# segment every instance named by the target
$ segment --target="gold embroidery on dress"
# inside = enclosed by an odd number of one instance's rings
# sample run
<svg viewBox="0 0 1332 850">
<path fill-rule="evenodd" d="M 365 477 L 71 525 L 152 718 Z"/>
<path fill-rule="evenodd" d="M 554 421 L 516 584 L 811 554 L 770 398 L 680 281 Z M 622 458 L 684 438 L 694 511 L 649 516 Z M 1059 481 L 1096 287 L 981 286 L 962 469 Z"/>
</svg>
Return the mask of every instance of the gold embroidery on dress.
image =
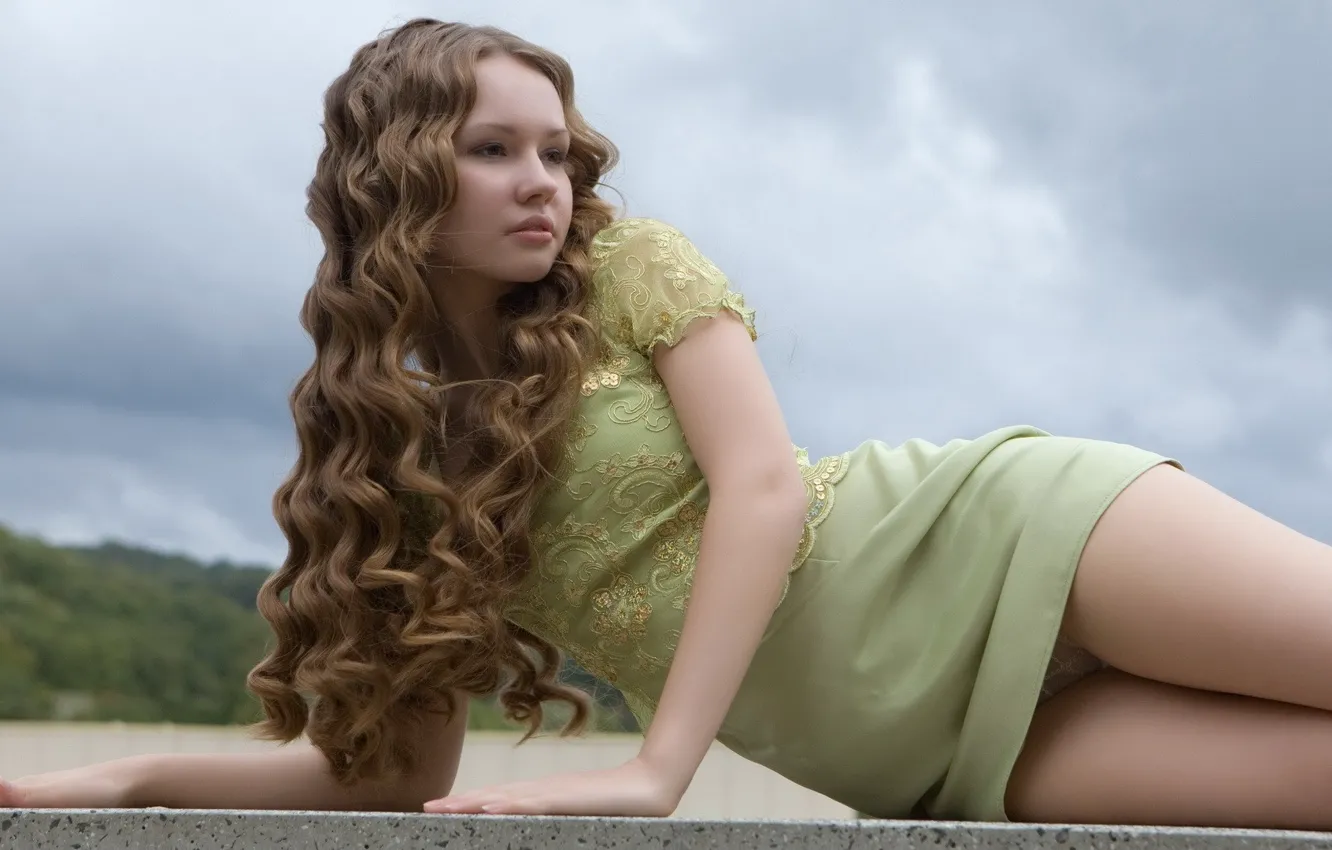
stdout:
<svg viewBox="0 0 1332 850">
<path fill-rule="evenodd" d="M 576 419 L 568 437 L 568 454 L 575 455 L 586 449 L 587 440 L 597 432 L 597 426 L 589 422 L 581 413 Z"/>
<path fill-rule="evenodd" d="M 623 561 L 627 552 L 613 541 L 608 530 L 597 523 L 579 523 L 567 518 L 556 527 L 543 526 L 534 531 L 532 537 L 534 545 L 540 554 L 538 571 L 541 575 L 545 589 L 558 591 L 564 602 L 575 604 L 583 600 L 590 585 L 606 567 Z"/>
<path fill-rule="evenodd" d="M 655 522 L 656 541 L 651 550 L 657 563 L 645 585 L 623 570 L 630 552 L 618 543 L 607 522 L 581 523 L 567 518 L 556 526 L 544 525 L 533 531 L 533 542 L 538 556 L 528 583 L 510 613 L 511 618 L 565 649 L 590 672 L 615 685 L 620 677 L 607 678 L 618 668 L 650 673 L 663 671 L 669 662 L 645 650 L 643 644 L 657 600 L 682 608 L 692 560 L 685 555 L 696 550 L 702 511 L 682 498 L 689 490 L 683 452 L 654 456 L 645 445 L 631 456 L 615 455 L 592 465 L 600 477 L 599 490 L 610 493 L 609 510 L 624 517 L 618 529 L 641 541 Z M 575 620 L 589 611 L 590 642 L 577 640 Z M 545 603 L 545 594 L 554 594 L 554 604 Z M 675 642 L 667 644 L 667 657 L 674 652 Z M 673 510 L 680 518 L 667 518 Z"/>
<path fill-rule="evenodd" d="M 588 372 L 581 386 L 581 395 L 587 399 L 603 389 L 632 388 L 635 392 L 634 397 L 616 396 L 606 411 L 611 420 L 619 424 L 631 424 L 640 421 L 649 431 L 658 432 L 668 429 L 673 421 L 670 415 L 672 411 L 664 387 L 655 371 L 643 357 L 634 353 L 621 353 L 609 354 Z"/>
<path fill-rule="evenodd" d="M 615 577 L 610 586 L 592 594 L 591 600 L 594 613 L 593 628 L 599 635 L 616 644 L 626 644 L 643 639 L 647 633 L 647 625 L 652 613 L 652 607 L 648 599 L 648 587 L 636 582 L 626 574 L 621 573 Z"/>
<path fill-rule="evenodd" d="M 650 369 L 648 374 L 636 374 L 628 373 L 624 376 L 626 385 L 636 391 L 637 397 L 633 399 L 618 397 L 607 408 L 607 415 L 614 423 L 627 425 L 639 422 L 649 431 L 654 433 L 666 431 L 674 424 L 673 412 L 664 386 Z"/>
<path fill-rule="evenodd" d="M 600 387 L 613 388 L 619 386 L 622 374 L 629 364 L 629 358 L 622 354 L 616 354 L 608 357 L 591 371 L 582 384 L 581 393 L 584 397 L 592 396 Z"/>
<path fill-rule="evenodd" d="M 594 266 L 592 303 L 605 344 L 602 355 L 583 378 L 579 411 L 564 454 L 566 473 L 534 519 L 532 571 L 510 609 L 509 619 L 563 649 L 588 672 L 620 690 L 640 723 L 646 725 L 656 707 L 651 694 L 661 686 L 677 647 L 700 549 L 708 502 L 706 482 L 688 450 L 666 390 L 650 359 L 654 345 L 679 342 L 691 320 L 729 310 L 739 316 L 755 339 L 753 314 L 723 276 L 678 230 L 649 219 L 629 219 L 613 224 L 594 239 L 590 251 Z M 817 530 L 834 506 L 836 485 L 846 473 L 847 454 L 810 461 L 804 449 L 792 447 L 808 497 L 804 531 L 787 576 L 801 567 L 814 549 Z"/>
<path fill-rule="evenodd" d="M 618 530 L 630 533 L 634 539 L 641 540 L 646 534 L 652 520 L 658 519 L 675 506 L 696 482 L 687 480 L 684 476 L 686 470 L 683 453 L 678 451 L 665 456 L 653 455 L 645 444 L 633 455 L 627 458 L 617 454 L 606 460 L 596 462 L 592 468 L 601 474 L 601 483 L 606 487 L 610 507 L 624 517 Z"/>
<path fill-rule="evenodd" d="M 644 584 L 623 571 L 630 552 L 616 543 L 607 523 L 578 523 L 568 519 L 554 527 L 544 526 L 532 535 L 539 554 L 534 585 L 537 597 L 524 613 L 539 615 L 547 630 L 568 641 L 571 617 L 581 610 L 590 610 L 594 643 L 580 655 L 567 643 L 560 643 L 595 675 L 603 675 L 587 665 L 606 671 L 625 665 L 644 672 L 664 671 L 669 661 L 641 650 L 641 641 L 647 636 L 657 601 L 682 614 L 686 609 L 706 518 L 706 506 L 683 496 L 697 483 L 684 476 L 684 454 L 654 455 L 644 446 L 628 458 L 618 454 L 594 464 L 612 512 L 623 517 L 617 529 L 637 541 L 652 533 L 651 566 Z M 836 484 L 846 472 L 846 455 L 830 456 L 811 466 L 803 450 L 795 449 L 808 497 L 805 527 L 790 573 L 802 566 L 813 547 L 817 527 L 832 508 Z M 664 636 L 665 658 L 672 657 L 678 641 L 678 630 Z M 542 609 L 540 592 L 554 592 L 560 604 Z"/>
<path fill-rule="evenodd" d="M 818 527 L 831 510 L 835 499 L 835 485 L 845 476 L 849 460 L 847 453 L 822 458 L 816 465 L 810 465 L 807 450 L 796 447 L 796 456 L 807 491 L 808 508 L 805 517 L 805 526 L 792 567 L 792 572 L 801 567 L 813 549 Z"/>
<path fill-rule="evenodd" d="M 659 593 L 667 595 L 673 609 L 683 612 L 686 607 L 703 531 L 706 511 L 694 502 L 684 502 L 674 516 L 657 528 L 658 541 L 652 552 L 655 565 L 650 574 L 650 586 Z M 672 654 L 676 645 L 673 641 L 670 646 Z"/>
<path fill-rule="evenodd" d="M 648 219 L 621 219 L 599 234 L 592 247 L 591 256 L 596 268 L 593 279 L 597 289 L 605 295 L 602 326 L 613 329 L 611 337 L 622 344 L 631 342 L 647 353 L 658 343 L 677 344 L 682 337 L 685 329 L 695 318 L 716 316 L 724 307 L 739 316 L 753 339 L 757 339 L 753 310 L 747 307 L 742 294 L 729 288 L 725 274 L 709 260 L 676 228 Z M 641 257 L 631 252 L 621 253 L 640 233 L 656 250 L 649 257 Z M 658 269 L 662 279 L 676 295 L 668 299 L 651 280 L 644 280 L 650 269 Z"/>
</svg>

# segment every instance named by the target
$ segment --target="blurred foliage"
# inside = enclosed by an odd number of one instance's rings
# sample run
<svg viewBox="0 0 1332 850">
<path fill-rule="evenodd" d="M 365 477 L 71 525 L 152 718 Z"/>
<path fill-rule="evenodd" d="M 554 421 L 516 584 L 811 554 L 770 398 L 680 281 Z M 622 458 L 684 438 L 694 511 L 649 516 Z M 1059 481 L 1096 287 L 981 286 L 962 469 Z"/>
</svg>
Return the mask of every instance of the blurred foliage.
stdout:
<svg viewBox="0 0 1332 850">
<path fill-rule="evenodd" d="M 258 588 L 271 572 L 269 568 L 220 562 L 206 565 L 190 558 L 113 543 L 92 547 L 59 547 L 0 528 L 0 719 L 60 719 L 211 724 L 247 723 L 259 719 L 258 704 L 244 687 L 245 676 L 263 654 L 271 633 L 254 606 Z M 637 726 L 617 691 L 568 662 L 563 678 L 597 697 L 593 728 L 599 731 L 635 731 Z M 473 729 L 511 729 L 494 700 L 475 700 L 468 722 Z M 556 729 L 563 714 L 553 705 L 547 726 Z"/>
</svg>

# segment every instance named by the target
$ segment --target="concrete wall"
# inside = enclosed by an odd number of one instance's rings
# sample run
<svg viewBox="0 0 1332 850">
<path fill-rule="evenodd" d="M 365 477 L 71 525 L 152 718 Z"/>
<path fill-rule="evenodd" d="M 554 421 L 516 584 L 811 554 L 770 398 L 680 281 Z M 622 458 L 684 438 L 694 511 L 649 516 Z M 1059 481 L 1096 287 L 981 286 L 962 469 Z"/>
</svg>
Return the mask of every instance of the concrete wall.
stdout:
<svg viewBox="0 0 1332 850">
<path fill-rule="evenodd" d="M 679 850 L 748 850 L 752 848 L 799 848 L 803 850 L 916 850 L 920 848 L 975 850 L 1235 850 L 1327 850 L 1329 835 L 1291 833 L 1180 829 L 990 825 L 875 821 L 805 822 L 675 821 L 583 818 L 482 818 L 451 816 L 339 815 L 316 813 L 80 812 L 0 811 L 0 848 L 7 850 L 182 850 L 227 850 L 280 847 L 284 850 L 364 850 L 368 848 L 493 850 Z"/>
<path fill-rule="evenodd" d="M 971 850 L 1069 850 L 1080 847 L 1113 850 L 1307 850 L 1332 848 L 1332 834 L 1215 830 L 852 821 L 848 811 L 718 747 L 709 755 L 681 810 L 670 820 L 570 818 L 489 818 L 364 814 L 140 811 L 122 812 L 0 810 L 1 850 L 156 850 L 282 847 L 286 850 L 334 850 L 338 848 L 392 847 L 407 850 L 445 847 L 604 850 L 651 850 L 798 847 L 810 850 L 858 850 L 932 847 Z M 239 729 L 105 724 L 0 723 L 0 775 L 9 776 L 73 767 L 88 762 L 147 752 L 256 751 L 272 746 L 247 738 Z M 514 736 L 489 733 L 469 736 L 461 768 L 460 787 L 623 762 L 637 750 L 638 738 L 631 736 L 598 737 L 576 741 L 534 741 L 514 749 Z"/>
<path fill-rule="evenodd" d="M 0 776 L 13 777 L 73 767 L 92 762 L 145 753 L 262 751 L 274 745 L 251 739 L 240 728 L 76 723 L 0 723 Z M 717 820 L 756 819 L 854 819 L 852 811 L 739 757 L 719 745 L 713 746 L 675 817 Z M 515 748 L 516 736 L 504 733 L 472 733 L 467 737 L 457 787 L 465 789 L 517 779 L 533 778 L 558 772 L 615 766 L 634 756 L 641 739 L 636 736 L 600 736 L 571 740 L 535 739 Z"/>
</svg>

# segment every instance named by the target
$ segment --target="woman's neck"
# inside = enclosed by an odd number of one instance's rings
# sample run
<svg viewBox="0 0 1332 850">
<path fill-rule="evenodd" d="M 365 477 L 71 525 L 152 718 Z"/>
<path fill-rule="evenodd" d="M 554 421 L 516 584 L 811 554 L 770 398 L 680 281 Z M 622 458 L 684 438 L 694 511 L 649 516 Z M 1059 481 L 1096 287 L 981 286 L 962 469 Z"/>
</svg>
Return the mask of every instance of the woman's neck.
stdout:
<svg viewBox="0 0 1332 850">
<path fill-rule="evenodd" d="M 494 377 L 499 371 L 501 352 L 499 299 L 507 290 L 492 283 L 468 282 L 455 278 L 432 287 L 437 312 L 441 320 L 441 330 L 435 335 L 437 351 L 448 381 L 467 381 Z"/>
<path fill-rule="evenodd" d="M 448 381 L 470 381 L 491 378 L 498 374 L 501 354 L 498 313 L 492 310 L 487 313 L 469 315 L 455 319 L 446 319 L 444 326 L 436 337 L 437 350 Z"/>
</svg>

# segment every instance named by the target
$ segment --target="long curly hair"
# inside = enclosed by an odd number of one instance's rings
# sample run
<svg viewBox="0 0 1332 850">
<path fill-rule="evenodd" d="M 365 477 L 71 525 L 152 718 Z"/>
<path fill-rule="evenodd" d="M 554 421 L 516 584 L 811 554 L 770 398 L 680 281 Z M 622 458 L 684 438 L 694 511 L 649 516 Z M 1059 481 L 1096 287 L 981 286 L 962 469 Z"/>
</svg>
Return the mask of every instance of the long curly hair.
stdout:
<svg viewBox="0 0 1332 850">
<path fill-rule="evenodd" d="M 498 694 L 506 715 L 535 734 L 543 722 L 543 701 L 559 700 L 573 707 L 564 734 L 581 731 L 590 711 L 585 694 L 558 681 L 561 655 L 553 645 L 505 621 L 505 607 L 533 562 L 530 518 L 561 459 L 581 376 L 596 353 L 599 334 L 587 313 L 590 241 L 613 220 L 613 209 L 595 191 L 619 157 L 611 142 L 591 128 L 575 108 L 572 70 L 563 58 L 500 29 L 418 18 L 361 47 L 325 94 L 324 143 L 309 190 L 307 212 L 321 234 L 324 253 L 304 302 L 301 323 L 314 341 L 314 360 L 289 397 L 299 445 L 298 460 L 274 496 L 274 514 L 289 543 L 286 560 L 261 589 L 257 605 L 277 636 L 275 644 L 246 680 L 266 714 L 254 729 L 263 738 L 287 742 L 304 734 L 325 755 L 340 783 L 404 775 L 417 766 L 413 746 L 428 715 L 453 716 L 460 696 Z M 452 138 L 475 102 L 477 61 L 500 53 L 516 58 L 550 78 L 562 101 L 572 140 L 568 161 L 574 208 L 567 238 L 550 272 L 537 283 L 515 287 L 500 300 L 502 359 L 500 374 L 477 389 L 461 422 L 446 421 L 444 399 L 453 382 L 431 339 L 441 328 L 425 279 L 437 232 L 457 193 Z M 447 439 L 466 431 L 470 458 L 462 473 L 443 481 L 432 464 Z"/>
</svg>

